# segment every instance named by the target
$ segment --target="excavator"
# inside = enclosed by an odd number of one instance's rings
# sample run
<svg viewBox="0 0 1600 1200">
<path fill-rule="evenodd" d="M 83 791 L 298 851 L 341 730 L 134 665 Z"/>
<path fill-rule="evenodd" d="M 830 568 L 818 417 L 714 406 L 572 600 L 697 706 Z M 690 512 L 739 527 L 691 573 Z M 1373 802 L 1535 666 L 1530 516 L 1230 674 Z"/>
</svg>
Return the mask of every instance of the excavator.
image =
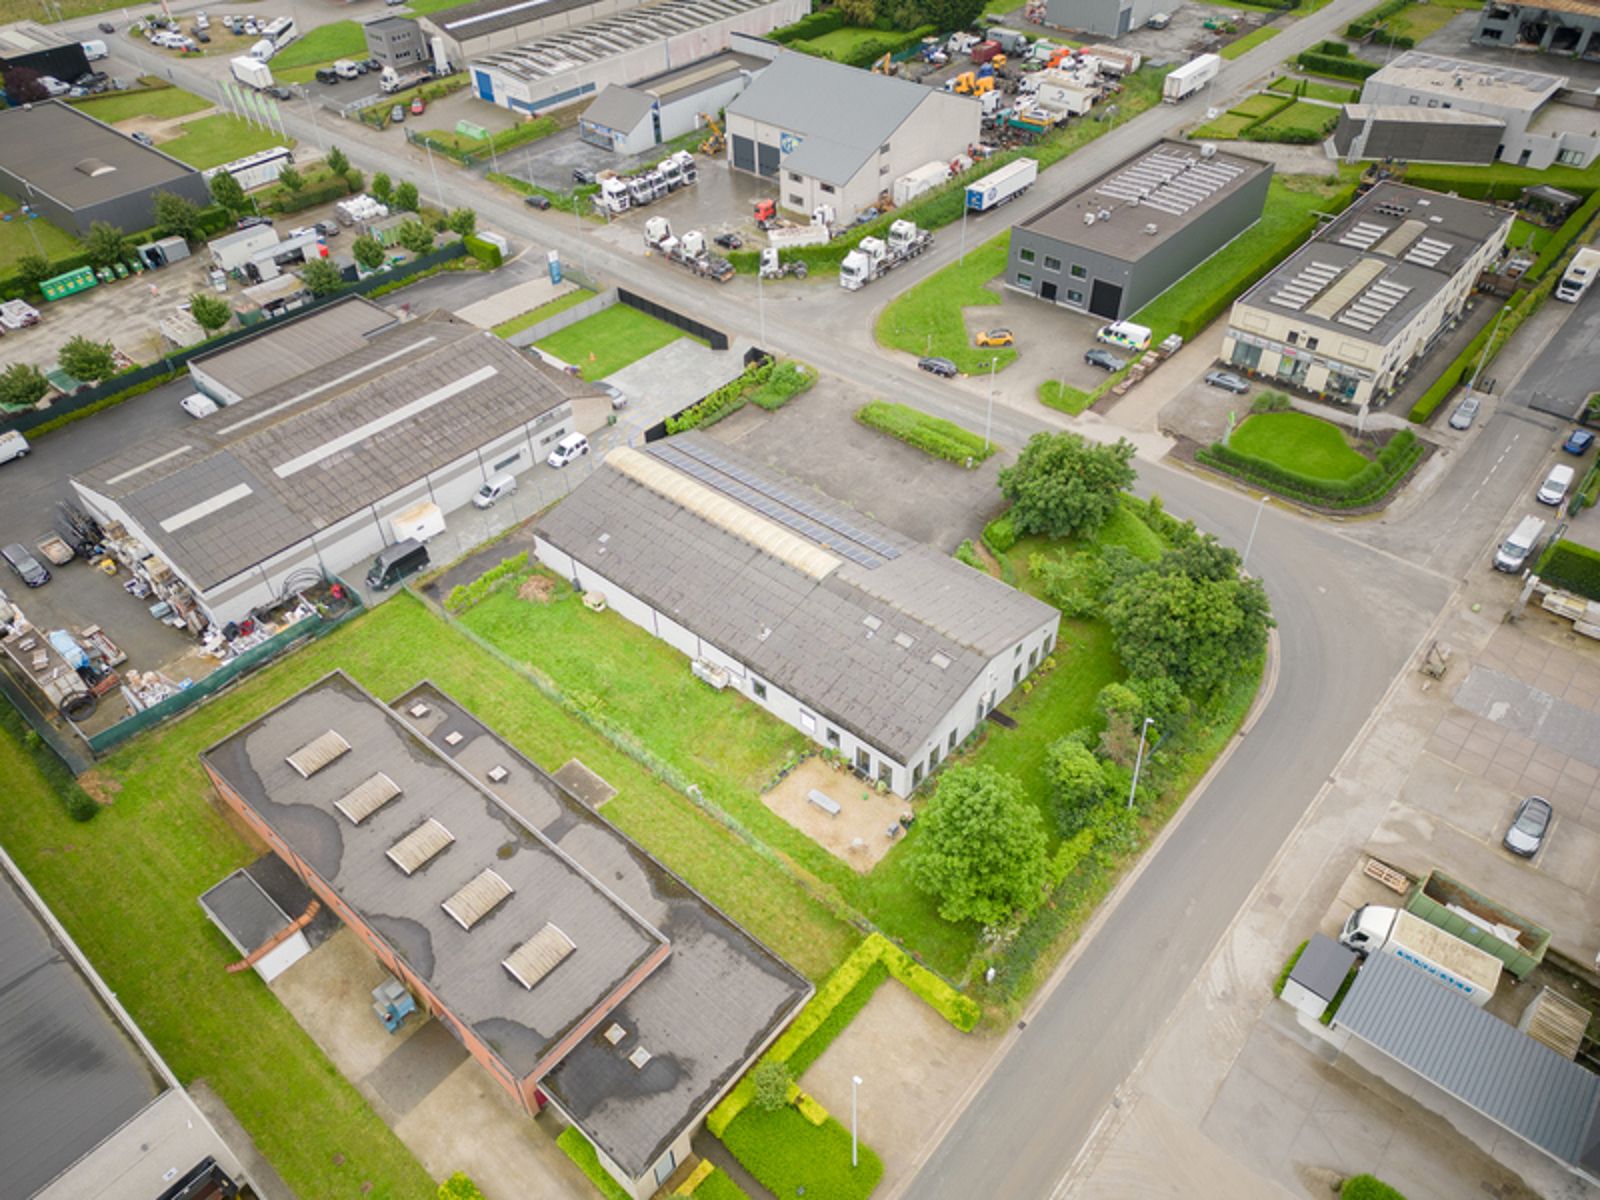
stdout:
<svg viewBox="0 0 1600 1200">
<path fill-rule="evenodd" d="M 995 85 L 994 79 L 989 75 L 980 76 L 968 70 L 956 76 L 946 85 L 954 94 L 980 96 L 992 91 Z"/>
<path fill-rule="evenodd" d="M 871 72 L 875 74 L 881 74 L 893 76 L 899 74 L 899 65 L 893 62 L 892 53 L 886 53 L 871 66 Z"/>
<path fill-rule="evenodd" d="M 708 156 L 716 157 L 723 154 L 725 147 L 725 138 L 721 128 L 713 117 L 706 113 L 702 113 L 698 116 L 710 132 L 708 137 L 703 140 L 698 147 L 700 152 Z"/>
</svg>

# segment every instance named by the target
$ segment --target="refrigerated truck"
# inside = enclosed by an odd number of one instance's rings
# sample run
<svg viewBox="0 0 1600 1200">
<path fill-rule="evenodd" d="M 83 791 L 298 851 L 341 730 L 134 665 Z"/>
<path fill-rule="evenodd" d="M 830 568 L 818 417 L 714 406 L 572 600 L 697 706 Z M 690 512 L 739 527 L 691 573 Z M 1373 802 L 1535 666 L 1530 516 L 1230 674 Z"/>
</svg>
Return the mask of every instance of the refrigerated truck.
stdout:
<svg viewBox="0 0 1600 1200">
<path fill-rule="evenodd" d="M 1379 953 L 1398 958 L 1479 1007 L 1486 1005 L 1498 986 L 1502 965 L 1499 959 L 1402 909 L 1368 904 L 1353 910 L 1339 937 L 1341 943 L 1364 957 Z"/>
<path fill-rule="evenodd" d="M 1203 54 L 1180 66 L 1167 75 L 1163 82 L 1163 102 L 1176 103 L 1194 94 L 1217 76 L 1222 64 L 1221 56 L 1214 54 Z"/>
<path fill-rule="evenodd" d="M 977 213 L 990 211 L 1021 195 L 1035 182 L 1038 172 L 1037 159 L 1022 157 L 967 185 L 965 195 L 966 211 Z"/>
</svg>

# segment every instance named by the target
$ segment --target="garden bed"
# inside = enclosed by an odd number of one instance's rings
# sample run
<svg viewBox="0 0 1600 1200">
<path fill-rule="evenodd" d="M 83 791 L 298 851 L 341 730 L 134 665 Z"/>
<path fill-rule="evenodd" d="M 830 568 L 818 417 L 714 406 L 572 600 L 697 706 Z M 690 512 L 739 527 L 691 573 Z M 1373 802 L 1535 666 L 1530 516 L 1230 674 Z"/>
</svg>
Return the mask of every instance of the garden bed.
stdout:
<svg viewBox="0 0 1600 1200">
<path fill-rule="evenodd" d="M 857 410 L 856 420 L 861 424 L 888 434 L 936 458 L 970 467 L 982 462 L 994 453 L 994 445 L 948 420 L 930 416 L 906 405 L 881 401 L 874 401 Z"/>
</svg>

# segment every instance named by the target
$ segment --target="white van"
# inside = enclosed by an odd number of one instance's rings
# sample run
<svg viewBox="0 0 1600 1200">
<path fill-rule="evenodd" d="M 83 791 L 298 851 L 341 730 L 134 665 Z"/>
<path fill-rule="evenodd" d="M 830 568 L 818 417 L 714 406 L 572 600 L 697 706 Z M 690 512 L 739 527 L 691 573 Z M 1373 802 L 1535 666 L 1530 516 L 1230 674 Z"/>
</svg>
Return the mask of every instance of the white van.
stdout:
<svg viewBox="0 0 1600 1200">
<path fill-rule="evenodd" d="M 334 72 L 340 79 L 349 80 L 358 78 L 359 72 L 355 63 L 350 60 L 338 60 L 333 65 Z"/>
<path fill-rule="evenodd" d="M 0 433 L 0 463 L 24 457 L 29 453 L 29 445 L 22 433 L 12 430 Z"/>
<path fill-rule="evenodd" d="M 276 47 L 272 41 L 263 38 L 255 43 L 249 51 L 249 56 L 261 62 L 265 62 L 271 59 L 276 52 Z"/>
<path fill-rule="evenodd" d="M 1109 345 L 1133 351 L 1143 351 L 1149 347 L 1152 337 L 1152 331 L 1145 327 L 1124 321 L 1116 321 L 1101 327 L 1096 335 L 1097 341 Z"/>
<path fill-rule="evenodd" d="M 86 59 L 91 62 L 109 57 L 108 47 L 103 40 L 89 40 L 81 43 Z"/>
<path fill-rule="evenodd" d="M 1561 504 L 1574 479 L 1575 474 L 1574 467 L 1563 464 L 1553 467 L 1536 493 L 1536 499 L 1542 503 L 1554 506 Z"/>
<path fill-rule="evenodd" d="M 1524 517 L 1497 549 L 1493 564 L 1496 570 L 1511 573 L 1520 572 L 1537 550 L 1546 524 L 1543 519 L 1530 515 Z"/>
<path fill-rule="evenodd" d="M 515 492 L 517 488 L 517 479 L 512 474 L 503 474 L 487 480 L 473 496 L 473 504 L 480 509 L 487 509 L 493 506 L 498 500 Z"/>
<path fill-rule="evenodd" d="M 554 468 L 561 468 L 580 457 L 589 453 L 589 444 L 586 437 L 580 433 L 572 433 L 561 439 L 546 459 L 547 464 Z"/>
<path fill-rule="evenodd" d="M 219 405 L 209 397 L 196 391 L 184 397 L 180 402 L 180 408 L 191 417 L 202 418 L 218 411 Z"/>
</svg>

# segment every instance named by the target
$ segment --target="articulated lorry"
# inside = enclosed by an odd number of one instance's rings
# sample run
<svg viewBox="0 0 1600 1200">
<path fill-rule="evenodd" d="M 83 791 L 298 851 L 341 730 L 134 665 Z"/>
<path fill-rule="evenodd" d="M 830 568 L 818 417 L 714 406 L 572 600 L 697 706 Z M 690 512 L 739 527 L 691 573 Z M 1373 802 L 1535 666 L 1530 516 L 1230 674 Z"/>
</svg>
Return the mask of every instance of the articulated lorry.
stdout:
<svg viewBox="0 0 1600 1200">
<path fill-rule="evenodd" d="M 1341 931 L 1340 942 L 1364 957 L 1380 953 L 1401 959 L 1481 1008 L 1486 1005 L 1497 987 L 1502 967 L 1499 959 L 1402 909 L 1368 904 L 1354 910 Z"/>
<path fill-rule="evenodd" d="M 1596 276 L 1600 274 L 1600 248 L 1586 247 L 1579 249 L 1555 290 L 1555 296 L 1558 300 L 1576 303 L 1594 283 Z"/>
<path fill-rule="evenodd" d="M 233 78 L 239 82 L 254 89 L 261 90 L 274 86 L 274 79 L 270 68 L 267 63 L 248 56 L 238 56 L 230 59 L 230 68 Z"/>
<path fill-rule="evenodd" d="M 887 240 L 871 237 L 863 238 L 856 248 L 846 255 L 840 266 L 840 284 L 847 290 L 856 290 L 879 278 L 903 263 L 918 257 L 933 245 L 933 233 L 918 229 L 915 223 L 903 219 L 892 222 Z"/>
<path fill-rule="evenodd" d="M 1417 883 L 1407 897 L 1404 907 L 1412 914 L 1493 955 L 1519 980 L 1525 978 L 1543 959 L 1551 938 L 1551 932 L 1435 869 Z"/>
<path fill-rule="evenodd" d="M 1022 157 L 967 185 L 965 193 L 966 211 L 974 213 L 987 212 L 1012 200 L 1024 193 L 1036 180 L 1038 172 L 1038 160 Z"/>
<path fill-rule="evenodd" d="M 684 267 L 696 275 L 720 283 L 727 283 L 735 274 L 734 268 L 727 260 L 711 252 L 702 231 L 688 231 L 680 238 L 673 235 L 669 221 L 663 217 L 653 217 L 646 220 L 644 236 L 646 246 L 671 262 Z"/>
<path fill-rule="evenodd" d="M 1176 103 L 1194 94 L 1217 76 L 1221 68 L 1222 60 L 1218 54 L 1203 54 L 1171 71 L 1163 81 L 1163 103 Z"/>
</svg>

